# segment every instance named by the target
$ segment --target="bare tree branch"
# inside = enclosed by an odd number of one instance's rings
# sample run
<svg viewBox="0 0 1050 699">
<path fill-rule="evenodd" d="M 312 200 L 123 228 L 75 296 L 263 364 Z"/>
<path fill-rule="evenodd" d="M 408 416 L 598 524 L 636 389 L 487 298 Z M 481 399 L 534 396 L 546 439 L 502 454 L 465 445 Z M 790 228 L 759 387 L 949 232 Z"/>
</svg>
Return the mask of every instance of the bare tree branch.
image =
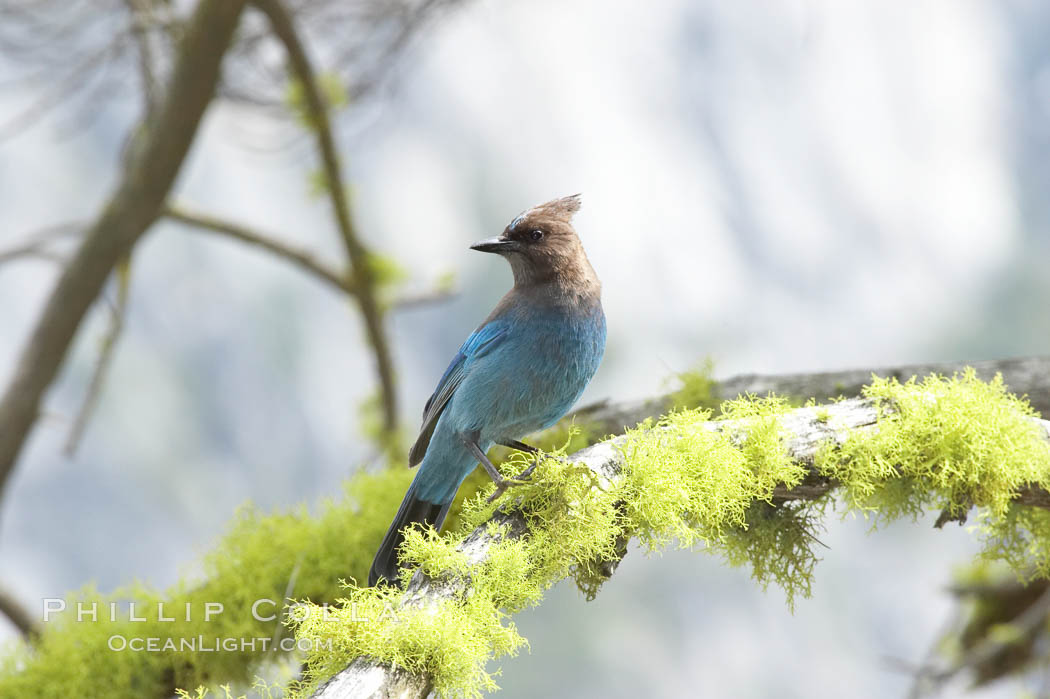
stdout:
<svg viewBox="0 0 1050 699">
<path fill-rule="evenodd" d="M 65 263 L 66 259 L 61 255 L 46 248 L 46 243 L 36 242 L 29 242 L 4 251 L 0 251 L 0 264 L 12 261 L 17 259 L 34 258 L 45 260 L 60 265 Z"/>
<path fill-rule="evenodd" d="M 335 269 L 316 258 L 311 252 L 285 243 L 272 236 L 255 230 L 246 226 L 210 215 L 189 210 L 182 206 L 168 205 L 163 212 L 167 218 L 186 224 L 192 227 L 224 235 L 267 251 L 296 265 L 303 270 L 338 290 L 352 295 L 357 293 L 356 287 L 347 274 Z"/>
<path fill-rule="evenodd" d="M 384 426 L 387 432 L 395 432 L 397 424 L 397 398 L 391 354 L 384 324 L 382 307 L 377 298 L 376 280 L 372 267 L 372 254 L 360 240 L 353 225 L 346 187 L 325 100 L 317 81 L 313 67 L 290 16 L 280 0 L 255 0 L 255 4 L 268 18 L 274 33 L 285 46 L 292 71 L 302 85 L 307 109 L 316 134 L 328 190 L 337 224 L 349 259 L 357 292 L 355 296 L 364 321 L 366 334 L 374 352 L 382 399 Z"/>
<path fill-rule="evenodd" d="M 38 627 L 36 620 L 22 604 L 16 599 L 12 593 L 4 588 L 0 587 L 0 612 L 9 619 L 12 624 L 21 632 L 23 636 L 28 636 L 36 631 Z"/>
<path fill-rule="evenodd" d="M 814 456 L 829 439 L 841 444 L 853 430 L 873 430 L 881 413 L 875 400 L 856 398 L 828 405 L 796 409 L 778 418 L 788 452 L 793 459 L 814 469 Z M 430 678 L 424 675 L 413 675 L 368 658 L 354 659 L 347 667 L 318 688 L 313 696 L 318 699 L 348 699 L 362 697 L 395 697 L 406 699 L 426 697 L 431 688 Z M 459 547 L 472 564 L 485 560 L 494 544 L 500 541 L 528 536 L 530 524 L 523 512 L 501 508 L 491 519 L 474 530 Z M 418 570 L 411 580 L 400 602 L 402 607 L 430 606 L 449 599 L 464 599 L 470 595 L 470 577 L 465 575 L 435 581 Z M 595 475 L 594 486 L 617 482 L 622 476 L 624 453 L 620 448 L 627 438 L 619 435 L 570 455 L 569 460 L 590 469 Z M 816 498 L 837 485 L 833 481 L 818 482 L 808 479 L 792 490 L 781 486 L 774 497 L 783 501 Z M 696 429 L 735 433 L 746 429 L 746 422 L 738 419 L 704 423 Z M 1037 498 L 1026 504 L 1050 510 L 1050 499 Z M 1044 439 L 1050 440 L 1050 421 L 1036 420 L 1042 428 Z"/>
<path fill-rule="evenodd" d="M 244 5 L 244 0 L 200 0 L 180 45 L 179 54 L 166 96 L 150 128 L 145 129 L 131 156 L 122 181 L 58 280 L 33 331 L 20 356 L 14 373 L 0 403 L 0 493 L 9 476 L 38 413 L 41 399 L 59 369 L 85 313 L 97 297 L 114 265 L 156 220 L 195 135 L 204 112 L 214 95 L 223 57 Z"/>
<path fill-rule="evenodd" d="M 310 251 L 290 245 L 270 235 L 241 224 L 211 215 L 189 210 L 182 206 L 168 205 L 163 212 L 165 217 L 201 230 L 220 234 L 262 249 L 291 263 L 337 290 L 355 296 L 359 289 L 349 273 L 342 273 L 316 257 Z M 439 288 L 432 291 L 398 297 L 390 305 L 391 310 L 404 310 L 446 301 L 456 295 L 454 288 Z"/>
</svg>

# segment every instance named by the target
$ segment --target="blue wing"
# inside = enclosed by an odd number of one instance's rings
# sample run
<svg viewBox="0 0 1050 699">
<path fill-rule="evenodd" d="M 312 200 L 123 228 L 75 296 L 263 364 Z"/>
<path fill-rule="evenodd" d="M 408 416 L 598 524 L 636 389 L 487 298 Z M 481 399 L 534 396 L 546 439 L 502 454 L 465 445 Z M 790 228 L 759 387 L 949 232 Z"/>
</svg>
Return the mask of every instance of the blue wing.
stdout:
<svg viewBox="0 0 1050 699">
<path fill-rule="evenodd" d="M 422 461 L 439 418 L 455 391 L 469 372 L 474 361 L 488 352 L 505 337 L 508 327 L 504 321 L 494 320 L 477 329 L 464 343 L 441 378 L 434 392 L 425 405 L 421 430 L 419 435 L 409 454 L 409 466 L 413 467 Z"/>
</svg>

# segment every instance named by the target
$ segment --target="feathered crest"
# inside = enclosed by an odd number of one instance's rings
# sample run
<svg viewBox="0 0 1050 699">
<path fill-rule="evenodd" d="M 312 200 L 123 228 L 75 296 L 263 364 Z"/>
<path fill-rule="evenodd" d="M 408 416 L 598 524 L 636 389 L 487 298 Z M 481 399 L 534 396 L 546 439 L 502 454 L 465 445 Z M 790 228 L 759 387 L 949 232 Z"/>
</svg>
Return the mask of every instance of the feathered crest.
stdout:
<svg viewBox="0 0 1050 699">
<path fill-rule="evenodd" d="M 579 210 L 581 206 L 581 194 L 576 194 L 550 201 L 535 207 L 534 211 L 556 219 L 562 220 L 567 223 L 571 223 L 573 217 Z"/>
<path fill-rule="evenodd" d="M 566 197 L 552 200 L 534 207 L 523 212 L 513 220 L 509 227 L 513 230 L 521 220 L 529 219 L 553 219 L 570 225 L 573 217 L 581 206 L 581 194 L 577 193 Z"/>
</svg>

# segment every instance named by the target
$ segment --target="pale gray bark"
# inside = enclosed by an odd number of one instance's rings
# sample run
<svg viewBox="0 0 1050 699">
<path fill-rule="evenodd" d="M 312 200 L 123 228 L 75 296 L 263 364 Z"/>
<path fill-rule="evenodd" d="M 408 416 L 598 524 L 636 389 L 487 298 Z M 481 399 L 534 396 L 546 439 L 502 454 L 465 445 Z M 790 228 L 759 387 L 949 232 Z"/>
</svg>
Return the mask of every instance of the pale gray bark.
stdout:
<svg viewBox="0 0 1050 699">
<path fill-rule="evenodd" d="M 853 430 L 871 430 L 879 416 L 875 400 L 857 398 L 822 406 L 796 409 L 779 418 L 788 451 L 795 460 L 811 467 L 817 450 L 830 439 L 840 444 Z M 313 697 L 328 699 L 358 699 L 366 697 L 407 699 L 426 697 L 431 688 L 429 677 L 413 675 L 368 658 L 357 658 L 317 690 Z M 492 546 L 498 541 L 527 535 L 528 527 L 521 513 L 499 511 L 492 520 L 499 526 L 490 528 L 487 523 L 478 528 L 465 539 L 460 548 L 472 562 L 484 560 Z M 601 484 L 616 482 L 621 476 L 623 456 L 619 447 L 627 437 L 616 436 L 570 455 L 569 460 L 592 469 Z M 430 605 L 443 600 L 470 594 L 469 580 L 462 578 L 437 581 L 417 571 L 400 602 L 404 606 Z M 776 489 L 774 499 L 780 501 L 816 499 L 836 487 L 836 483 L 813 472 L 802 484 L 790 489 L 783 486 Z M 1050 495 L 1046 491 L 1031 489 L 1019 494 L 1018 501 L 1028 505 L 1050 509 Z M 737 421 L 712 421 L 701 425 L 698 429 L 745 434 L 746 426 Z M 1044 437 L 1050 442 L 1050 421 L 1036 420 L 1043 430 Z M 615 562 L 609 566 L 610 574 L 615 568 Z"/>
</svg>

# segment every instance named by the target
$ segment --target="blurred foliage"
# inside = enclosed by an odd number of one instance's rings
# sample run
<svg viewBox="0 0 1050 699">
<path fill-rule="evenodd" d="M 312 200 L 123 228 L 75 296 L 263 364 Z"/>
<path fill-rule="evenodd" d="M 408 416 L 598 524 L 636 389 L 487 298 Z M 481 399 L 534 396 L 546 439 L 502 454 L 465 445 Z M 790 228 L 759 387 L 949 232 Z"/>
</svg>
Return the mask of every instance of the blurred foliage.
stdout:
<svg viewBox="0 0 1050 699">
<path fill-rule="evenodd" d="M 66 609 L 44 626 L 41 635 L 30 644 L 20 640 L 0 656 L 0 696 L 10 699 L 82 696 L 137 699 L 170 696 L 175 688 L 226 683 L 249 685 L 262 663 L 275 661 L 283 655 L 260 647 L 221 652 L 170 650 L 155 652 L 111 651 L 110 637 L 176 639 L 201 637 L 203 646 L 216 645 L 216 639 L 273 639 L 283 628 L 278 621 L 259 621 L 252 616 L 252 604 L 262 599 L 275 601 L 260 608 L 260 617 L 279 612 L 286 597 L 299 597 L 321 602 L 337 598 L 340 580 L 366 580 L 372 556 L 386 528 L 390 513 L 395 511 L 412 475 L 407 469 L 389 469 L 377 474 L 361 473 L 349 481 L 343 500 L 324 502 L 313 515 L 304 506 L 289 512 L 264 515 L 249 505 L 241 508 L 226 534 L 203 560 L 202 576 L 160 591 L 135 583 L 106 595 L 90 587 L 67 595 Z M 76 621 L 77 604 L 97 604 L 98 620 Z M 220 602 L 225 611 L 204 621 L 205 603 Z M 135 602 L 135 615 L 147 621 L 130 621 L 127 602 Z M 109 620 L 109 603 L 117 604 L 116 620 Z M 160 603 L 173 622 L 160 621 Z M 192 619 L 184 620 L 188 603 Z"/>
<path fill-rule="evenodd" d="M 407 460 L 406 440 L 407 436 L 407 429 L 403 424 L 395 430 L 388 429 L 384 423 L 383 404 L 383 396 L 378 388 L 362 401 L 358 407 L 359 426 L 362 434 L 374 444 L 385 458 L 386 462 L 393 468 L 403 467 Z"/>
<path fill-rule="evenodd" d="M 951 590 L 957 601 L 954 617 L 932 649 L 931 658 L 916 674 L 915 695 L 933 693 L 950 680 L 964 673 L 970 675 L 974 686 L 984 686 L 997 680 L 1050 671 L 1050 581 L 1040 578 L 1027 583 L 1019 580 L 1015 572 L 1002 564 L 979 560 L 957 570 Z"/>
<path fill-rule="evenodd" d="M 301 80 L 291 79 L 287 85 L 285 97 L 285 106 L 303 128 L 310 131 L 315 130 L 316 126 L 307 102 L 305 89 Z M 329 72 L 317 75 L 317 86 L 329 111 L 341 109 L 349 104 L 349 94 L 339 75 Z"/>
</svg>

